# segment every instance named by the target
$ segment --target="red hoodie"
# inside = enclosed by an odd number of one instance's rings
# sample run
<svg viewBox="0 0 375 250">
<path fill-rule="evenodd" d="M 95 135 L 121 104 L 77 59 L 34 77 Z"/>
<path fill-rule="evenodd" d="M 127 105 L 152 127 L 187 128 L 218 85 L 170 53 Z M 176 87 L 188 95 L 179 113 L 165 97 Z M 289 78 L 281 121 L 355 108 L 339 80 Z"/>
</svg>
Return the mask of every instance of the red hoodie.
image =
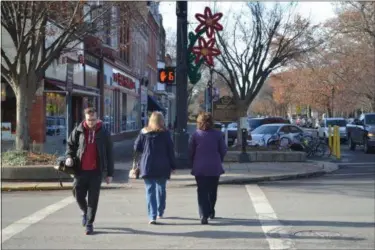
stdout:
<svg viewBox="0 0 375 250">
<path fill-rule="evenodd" d="M 82 157 L 81 164 L 82 170 L 86 171 L 95 170 L 96 170 L 98 166 L 98 161 L 97 163 L 98 156 L 96 140 L 95 136 L 96 132 L 98 132 L 102 125 L 102 121 L 99 121 L 93 129 L 90 129 L 84 120 L 83 124 L 85 137 L 85 143 L 86 145 L 85 150 Z"/>
</svg>

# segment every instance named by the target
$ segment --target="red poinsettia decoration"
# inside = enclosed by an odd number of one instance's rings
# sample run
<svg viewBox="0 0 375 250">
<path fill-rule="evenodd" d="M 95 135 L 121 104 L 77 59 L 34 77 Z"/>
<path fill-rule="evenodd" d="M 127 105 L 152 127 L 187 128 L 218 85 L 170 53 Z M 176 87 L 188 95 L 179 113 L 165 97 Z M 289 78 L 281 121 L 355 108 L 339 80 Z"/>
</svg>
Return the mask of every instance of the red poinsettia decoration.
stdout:
<svg viewBox="0 0 375 250">
<path fill-rule="evenodd" d="M 206 43 L 206 41 L 203 37 L 199 37 L 198 42 L 198 46 L 193 47 L 192 50 L 193 53 L 196 54 L 195 63 L 197 64 L 199 61 L 201 57 L 203 57 L 207 64 L 211 66 L 213 66 L 213 57 L 221 54 L 220 50 L 216 48 L 214 48 L 216 42 L 214 38 L 209 39 Z"/>
<path fill-rule="evenodd" d="M 215 30 L 217 31 L 221 31 L 223 30 L 223 26 L 217 22 L 222 18 L 223 14 L 221 13 L 216 13 L 213 15 L 210 8 L 206 7 L 204 11 L 204 14 L 199 14 L 198 12 L 195 16 L 196 18 L 200 23 L 195 30 L 196 33 L 200 32 L 202 29 L 206 28 L 206 33 L 207 37 L 212 38 Z"/>
</svg>

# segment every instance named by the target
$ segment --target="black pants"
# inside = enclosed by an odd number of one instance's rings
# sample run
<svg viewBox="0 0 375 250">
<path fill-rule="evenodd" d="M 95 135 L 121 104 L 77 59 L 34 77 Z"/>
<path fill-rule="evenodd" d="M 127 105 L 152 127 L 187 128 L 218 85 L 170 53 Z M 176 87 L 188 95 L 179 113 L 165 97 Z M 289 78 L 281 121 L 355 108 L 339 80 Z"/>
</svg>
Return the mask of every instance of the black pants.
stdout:
<svg viewBox="0 0 375 250">
<path fill-rule="evenodd" d="M 214 211 L 217 198 L 217 193 L 219 177 L 197 176 L 194 178 L 196 179 L 197 187 L 198 200 L 199 210 L 200 217 L 203 217 L 208 218 Z"/>
<path fill-rule="evenodd" d="M 87 217 L 87 224 L 91 225 L 94 222 L 98 204 L 99 198 L 100 190 L 102 179 L 101 173 L 97 171 L 83 171 L 75 177 L 74 182 L 73 195 L 74 195 L 79 206 L 82 211 Z M 88 197 L 86 202 L 86 196 Z"/>
</svg>

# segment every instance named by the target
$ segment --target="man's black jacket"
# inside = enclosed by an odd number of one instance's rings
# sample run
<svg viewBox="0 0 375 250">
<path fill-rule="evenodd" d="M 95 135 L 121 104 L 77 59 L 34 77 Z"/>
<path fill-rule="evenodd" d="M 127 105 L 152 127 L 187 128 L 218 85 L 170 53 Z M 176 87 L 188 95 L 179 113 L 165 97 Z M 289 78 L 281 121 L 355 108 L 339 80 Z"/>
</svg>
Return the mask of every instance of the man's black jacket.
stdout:
<svg viewBox="0 0 375 250">
<path fill-rule="evenodd" d="M 103 126 L 95 133 L 96 145 L 97 143 L 98 160 L 101 172 L 103 173 L 107 172 L 106 176 L 113 176 L 114 171 L 114 167 L 113 146 L 110 134 L 106 130 Z M 80 170 L 82 156 L 85 150 L 86 145 L 85 139 L 85 135 L 83 123 L 80 123 L 72 132 L 69 137 L 67 144 L 68 144 L 68 148 L 66 152 L 66 156 L 75 159 L 78 167 L 76 171 Z"/>
</svg>

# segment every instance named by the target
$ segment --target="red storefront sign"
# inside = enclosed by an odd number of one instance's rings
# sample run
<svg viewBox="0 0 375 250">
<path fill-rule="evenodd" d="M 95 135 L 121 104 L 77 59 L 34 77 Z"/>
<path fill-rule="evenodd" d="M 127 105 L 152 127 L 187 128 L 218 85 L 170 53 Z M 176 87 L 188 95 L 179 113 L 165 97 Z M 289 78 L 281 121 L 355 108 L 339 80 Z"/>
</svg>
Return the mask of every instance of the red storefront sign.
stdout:
<svg viewBox="0 0 375 250">
<path fill-rule="evenodd" d="M 130 89 L 135 89 L 135 82 L 133 80 L 126 76 L 119 73 L 113 73 L 113 81 L 118 83 L 121 86 Z"/>
</svg>

